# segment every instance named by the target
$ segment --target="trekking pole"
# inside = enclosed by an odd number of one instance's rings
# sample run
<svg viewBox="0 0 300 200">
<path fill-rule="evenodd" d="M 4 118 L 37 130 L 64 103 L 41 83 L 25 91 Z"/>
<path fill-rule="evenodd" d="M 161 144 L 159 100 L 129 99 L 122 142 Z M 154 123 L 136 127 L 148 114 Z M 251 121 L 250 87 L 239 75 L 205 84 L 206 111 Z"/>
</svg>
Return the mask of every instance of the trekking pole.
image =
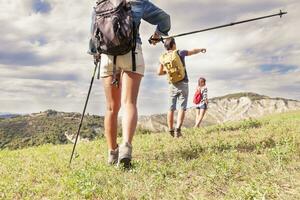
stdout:
<svg viewBox="0 0 300 200">
<path fill-rule="evenodd" d="M 96 58 L 94 62 L 95 66 L 93 74 L 90 85 L 86 101 L 84 107 L 83 112 L 82 114 L 80 123 L 78 129 L 75 141 L 72 152 L 71 157 L 69 162 L 69 166 L 70 166 L 75 152 L 75 150 L 80 133 L 80 129 L 81 131 L 82 124 L 86 110 L 90 95 L 92 88 L 96 73 L 98 66 L 99 65 L 100 67 L 100 61 L 97 59 Z"/>
<path fill-rule="evenodd" d="M 214 27 L 204 29 L 195 31 L 189 32 L 184 33 L 170 36 L 164 37 L 160 37 L 162 38 L 156 39 L 152 38 L 152 37 L 148 40 L 151 45 L 153 40 L 157 42 L 161 41 L 162 42 L 165 40 L 174 37 L 172 38 L 180 37 L 193 34 L 210 31 L 212 30 L 219 29 L 227 27 L 250 22 L 260 20 L 267 18 L 271 18 L 276 16 L 280 16 L 280 19 L 283 15 L 287 14 L 287 12 L 283 12 L 281 9 L 280 12 L 276 14 L 269 15 L 255 18 L 250 19 L 236 22 L 234 22 L 227 24 Z"/>
</svg>

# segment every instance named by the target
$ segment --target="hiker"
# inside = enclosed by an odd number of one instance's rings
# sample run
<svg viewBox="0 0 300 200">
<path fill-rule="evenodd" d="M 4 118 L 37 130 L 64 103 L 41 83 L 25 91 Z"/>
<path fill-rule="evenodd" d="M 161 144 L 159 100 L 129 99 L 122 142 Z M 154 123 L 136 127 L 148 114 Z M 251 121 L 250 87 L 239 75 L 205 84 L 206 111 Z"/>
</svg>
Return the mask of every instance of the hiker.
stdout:
<svg viewBox="0 0 300 200">
<path fill-rule="evenodd" d="M 164 46 L 167 51 L 161 56 L 160 61 L 160 65 L 157 71 L 158 75 L 167 75 L 169 82 L 169 103 L 168 122 L 169 132 L 172 137 L 178 138 L 182 136 L 181 129 L 184 120 L 185 114 L 187 107 L 189 91 L 189 87 L 188 83 L 189 81 L 185 63 L 185 57 L 197 54 L 201 52 L 206 54 L 206 49 L 202 48 L 203 49 L 183 50 L 177 50 L 176 43 L 174 38 L 169 38 L 165 40 Z M 176 109 L 177 102 L 179 103 L 180 107 L 178 114 L 176 127 L 174 130 L 174 113 Z"/>
<path fill-rule="evenodd" d="M 202 77 L 200 78 L 199 78 L 194 99 L 194 103 L 196 103 L 196 113 L 195 128 L 199 128 L 202 121 L 204 117 L 208 107 L 208 97 L 207 93 L 208 91 L 206 85 L 206 79 Z M 198 94 L 198 99 L 196 98 L 195 100 L 195 98 Z"/>
<path fill-rule="evenodd" d="M 137 102 L 141 80 L 144 76 L 145 66 L 143 55 L 141 38 L 139 33 L 139 29 L 142 19 L 151 24 L 157 26 L 152 37 L 151 44 L 154 45 L 160 40 L 154 40 L 162 37 L 160 36 L 167 36 L 170 29 L 170 17 L 168 14 L 148 0 L 105 0 L 97 2 L 97 6 L 106 5 L 113 6 L 118 2 L 129 7 L 133 21 L 133 39 L 135 48 L 134 48 L 124 55 L 120 53 L 118 56 L 112 56 L 109 54 L 102 53 L 101 57 L 100 76 L 103 80 L 104 90 L 106 98 L 106 112 L 104 125 L 108 148 L 108 163 L 112 165 L 114 164 L 123 165 L 126 167 L 130 167 L 132 158 L 132 142 L 136 130 L 138 114 L 137 106 Z M 121 107 L 121 95 L 122 97 L 122 105 L 124 108 L 124 113 L 122 123 L 123 142 L 119 147 L 117 140 L 118 114 Z M 98 34 L 98 36 L 103 37 L 103 32 L 108 30 L 95 30 L 94 26 L 99 25 L 94 23 L 97 19 L 96 15 L 97 11 L 95 10 L 92 17 L 92 34 Z M 122 32 L 128 24 L 122 24 L 118 23 L 116 27 L 105 27 L 115 32 L 108 33 L 108 38 L 112 35 L 118 34 L 115 30 Z M 117 20 L 125 20 L 130 19 L 122 16 Z M 90 49 L 91 52 L 95 53 L 95 49 L 93 45 Z M 100 55 L 94 55 L 96 60 L 100 59 Z M 111 39 L 110 43 L 114 43 L 116 41 Z"/>
</svg>

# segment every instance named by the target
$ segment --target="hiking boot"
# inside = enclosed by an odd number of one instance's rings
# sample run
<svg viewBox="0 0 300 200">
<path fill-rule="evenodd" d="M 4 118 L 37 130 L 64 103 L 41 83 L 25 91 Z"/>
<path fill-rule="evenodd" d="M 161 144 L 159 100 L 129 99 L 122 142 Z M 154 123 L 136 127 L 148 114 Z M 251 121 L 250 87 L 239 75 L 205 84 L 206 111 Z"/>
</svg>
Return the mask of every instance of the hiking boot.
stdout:
<svg viewBox="0 0 300 200">
<path fill-rule="evenodd" d="M 132 151 L 132 145 L 128 144 L 130 143 L 125 143 L 120 146 L 119 151 L 118 166 L 122 166 L 127 169 L 131 167 Z"/>
<path fill-rule="evenodd" d="M 169 129 L 169 133 L 173 138 L 174 136 L 174 129 L 170 130 Z"/>
<path fill-rule="evenodd" d="M 182 137 L 181 129 L 180 128 L 176 128 L 175 131 L 175 137 L 178 138 Z"/>
<path fill-rule="evenodd" d="M 119 152 L 119 148 L 118 148 L 114 150 L 109 150 L 108 155 L 108 163 L 109 165 L 113 165 L 118 163 Z"/>
</svg>

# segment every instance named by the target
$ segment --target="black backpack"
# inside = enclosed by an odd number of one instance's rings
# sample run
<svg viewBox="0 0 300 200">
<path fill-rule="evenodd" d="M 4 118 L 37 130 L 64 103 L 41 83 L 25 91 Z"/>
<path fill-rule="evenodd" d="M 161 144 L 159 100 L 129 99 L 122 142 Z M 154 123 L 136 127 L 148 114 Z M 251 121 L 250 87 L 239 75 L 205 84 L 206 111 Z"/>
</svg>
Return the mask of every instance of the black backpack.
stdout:
<svg viewBox="0 0 300 200">
<path fill-rule="evenodd" d="M 116 60 L 118 55 L 122 55 L 126 54 L 132 50 L 132 59 L 133 71 L 136 71 L 136 61 L 135 57 L 136 41 L 136 36 L 137 28 L 136 28 L 133 20 L 131 7 L 130 3 L 125 0 L 98 0 L 97 4 L 94 8 L 96 16 L 95 15 L 94 30 L 91 41 L 92 45 L 96 48 L 97 53 L 110 55 L 114 56 L 114 72 L 116 68 Z"/>
</svg>

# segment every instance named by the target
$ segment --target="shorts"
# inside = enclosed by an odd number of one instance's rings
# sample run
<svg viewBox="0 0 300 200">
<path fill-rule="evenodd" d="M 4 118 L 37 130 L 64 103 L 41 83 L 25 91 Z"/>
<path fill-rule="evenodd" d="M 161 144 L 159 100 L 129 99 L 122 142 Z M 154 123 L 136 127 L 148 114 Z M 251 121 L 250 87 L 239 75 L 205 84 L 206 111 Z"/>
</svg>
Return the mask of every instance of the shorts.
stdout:
<svg viewBox="0 0 300 200">
<path fill-rule="evenodd" d="M 177 102 L 180 106 L 181 110 L 182 110 L 186 111 L 187 107 L 189 91 L 189 86 L 188 82 L 185 82 L 181 81 L 181 82 L 173 84 L 170 84 L 170 100 L 169 98 L 170 111 L 174 111 L 176 110 Z"/>
<path fill-rule="evenodd" d="M 203 104 L 202 104 L 196 107 L 196 109 L 202 110 L 200 109 L 207 110 L 208 107 L 206 103 L 205 103 Z"/>
<path fill-rule="evenodd" d="M 142 49 L 141 44 L 137 44 L 136 49 L 136 71 L 133 71 L 132 60 L 132 54 L 131 50 L 128 54 L 117 56 L 116 69 L 117 74 L 119 74 L 123 71 L 128 72 L 133 72 L 141 75 L 144 76 L 145 68 L 145 64 Z M 113 74 L 113 64 L 114 56 L 106 55 L 104 54 L 100 56 L 102 57 L 101 58 L 100 77 L 102 78 L 110 76 L 114 75 Z"/>
</svg>

